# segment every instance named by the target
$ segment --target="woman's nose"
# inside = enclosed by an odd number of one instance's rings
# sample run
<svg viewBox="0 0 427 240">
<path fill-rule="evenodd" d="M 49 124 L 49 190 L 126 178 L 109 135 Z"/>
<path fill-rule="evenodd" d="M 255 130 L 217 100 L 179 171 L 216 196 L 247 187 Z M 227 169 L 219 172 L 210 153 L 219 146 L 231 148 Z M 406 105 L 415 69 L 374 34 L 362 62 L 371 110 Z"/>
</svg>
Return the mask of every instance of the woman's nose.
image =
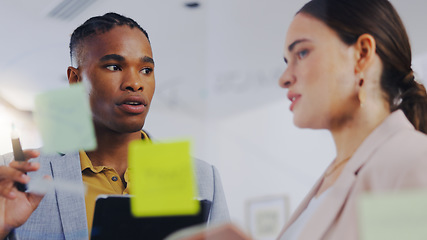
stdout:
<svg viewBox="0 0 427 240">
<path fill-rule="evenodd" d="M 295 77 L 291 72 L 289 68 L 289 66 L 282 74 L 280 78 L 279 79 L 279 86 L 283 88 L 288 88 L 295 83 Z"/>
</svg>

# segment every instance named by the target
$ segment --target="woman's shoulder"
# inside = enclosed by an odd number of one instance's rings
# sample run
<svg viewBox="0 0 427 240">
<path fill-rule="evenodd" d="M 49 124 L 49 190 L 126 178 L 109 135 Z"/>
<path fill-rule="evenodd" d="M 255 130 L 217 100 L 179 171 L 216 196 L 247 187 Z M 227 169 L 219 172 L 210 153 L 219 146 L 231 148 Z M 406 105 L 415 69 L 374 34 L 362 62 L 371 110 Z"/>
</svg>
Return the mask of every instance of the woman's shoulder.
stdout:
<svg viewBox="0 0 427 240">
<path fill-rule="evenodd" d="M 421 132 L 414 130 L 403 130 L 405 131 L 400 131 L 386 141 L 384 143 L 378 150 L 378 154 L 388 156 L 388 160 L 383 157 L 383 161 L 390 161 L 395 160 L 401 162 L 402 158 L 406 159 L 406 161 L 414 161 L 418 159 L 427 159 L 427 135 Z"/>
<path fill-rule="evenodd" d="M 414 130 L 406 130 L 399 132 L 380 145 L 372 154 L 360 172 L 360 177 L 376 185 L 383 187 L 411 187 L 427 186 L 427 135 Z"/>
<path fill-rule="evenodd" d="M 374 162 L 378 162 L 378 164 L 386 164 L 392 167 L 396 165 L 402 165 L 406 166 L 409 164 L 413 164 L 420 161 L 427 163 L 427 135 L 421 132 L 414 130 L 403 130 L 405 131 L 400 131 L 388 139 L 382 144 L 379 147 L 373 154 L 372 157 Z"/>
</svg>

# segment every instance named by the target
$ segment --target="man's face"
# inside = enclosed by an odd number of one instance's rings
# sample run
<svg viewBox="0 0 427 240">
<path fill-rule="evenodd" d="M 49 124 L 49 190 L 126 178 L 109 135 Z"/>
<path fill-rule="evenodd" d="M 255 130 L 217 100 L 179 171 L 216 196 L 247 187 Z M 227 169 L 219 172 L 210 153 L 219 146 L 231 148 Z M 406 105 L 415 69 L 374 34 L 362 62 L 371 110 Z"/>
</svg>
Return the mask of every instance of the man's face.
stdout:
<svg viewBox="0 0 427 240">
<path fill-rule="evenodd" d="M 112 131 L 120 133 L 127 133 L 139 131 L 143 127 L 155 89 L 154 64 L 151 47 L 147 37 L 137 28 L 131 28 L 127 26 L 116 26 L 107 32 L 89 37 L 82 42 L 82 50 L 80 56 L 81 60 L 78 69 L 79 81 L 81 81 L 86 85 L 89 95 L 94 123 L 98 131 Z"/>
</svg>

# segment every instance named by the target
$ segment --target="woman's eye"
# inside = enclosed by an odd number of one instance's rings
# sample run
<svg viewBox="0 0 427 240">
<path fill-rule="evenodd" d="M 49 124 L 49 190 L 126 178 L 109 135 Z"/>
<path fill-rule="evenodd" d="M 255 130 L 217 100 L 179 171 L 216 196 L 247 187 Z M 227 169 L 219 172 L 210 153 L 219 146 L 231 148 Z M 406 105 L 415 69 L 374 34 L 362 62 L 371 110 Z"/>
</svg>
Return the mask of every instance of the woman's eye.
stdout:
<svg viewBox="0 0 427 240">
<path fill-rule="evenodd" d="M 297 51 L 297 55 L 299 59 L 303 59 L 308 53 L 308 50 L 303 50 L 298 52 Z"/>
<path fill-rule="evenodd" d="M 121 69 L 116 65 L 109 65 L 105 67 L 107 68 L 107 69 L 111 71 L 117 71 Z"/>
<path fill-rule="evenodd" d="M 144 68 L 140 71 L 144 74 L 148 74 L 152 72 L 153 70 L 150 68 Z"/>
</svg>

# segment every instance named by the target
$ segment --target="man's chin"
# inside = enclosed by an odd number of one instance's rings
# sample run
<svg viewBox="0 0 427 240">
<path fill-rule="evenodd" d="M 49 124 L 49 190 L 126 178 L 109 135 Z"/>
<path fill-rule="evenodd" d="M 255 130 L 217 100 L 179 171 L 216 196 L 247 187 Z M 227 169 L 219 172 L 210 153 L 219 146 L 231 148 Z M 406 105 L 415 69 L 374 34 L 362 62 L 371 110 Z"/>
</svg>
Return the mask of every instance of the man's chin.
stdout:
<svg viewBox="0 0 427 240">
<path fill-rule="evenodd" d="M 141 131 L 144 125 L 145 121 L 145 118 L 144 120 L 140 119 L 137 120 L 139 121 L 129 121 L 111 122 L 103 124 L 104 123 L 100 122 L 94 121 L 96 129 L 102 131 L 103 128 L 107 131 L 112 131 L 118 133 L 132 133 Z"/>
<path fill-rule="evenodd" d="M 145 124 L 131 124 L 133 125 L 128 125 L 124 126 L 120 129 L 121 131 L 119 132 L 128 133 L 132 133 L 141 131 L 144 125 Z"/>
</svg>

